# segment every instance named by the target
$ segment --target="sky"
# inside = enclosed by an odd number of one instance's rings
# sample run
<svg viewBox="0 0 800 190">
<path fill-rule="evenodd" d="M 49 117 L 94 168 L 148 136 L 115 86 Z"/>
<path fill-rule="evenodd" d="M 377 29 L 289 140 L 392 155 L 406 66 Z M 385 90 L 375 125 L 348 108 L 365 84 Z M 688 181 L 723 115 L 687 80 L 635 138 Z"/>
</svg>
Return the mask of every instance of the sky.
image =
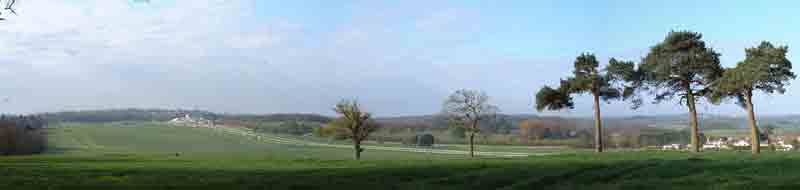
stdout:
<svg viewBox="0 0 800 190">
<path fill-rule="evenodd" d="M 19 0 L 16 9 L 17 15 L 3 14 L 7 19 L 0 23 L 0 113 L 25 113 L 118 108 L 200 109 L 230 113 L 314 113 L 333 115 L 332 106 L 342 99 L 356 99 L 369 111 L 381 117 L 438 113 L 445 98 L 456 89 L 474 89 L 486 92 L 503 113 L 575 116 L 591 116 L 591 96 L 576 96 L 576 109 L 539 113 L 534 108 L 533 95 L 543 85 L 556 85 L 560 78 L 569 76 L 574 58 L 584 52 L 594 53 L 604 65 L 610 57 L 636 61 L 646 55 L 649 47 L 659 42 L 672 30 L 689 30 L 703 33 L 706 43 L 722 54 L 721 63 L 729 68 L 744 58 L 744 49 L 764 40 L 790 47 L 789 59 L 795 62 L 793 47 L 800 47 L 800 22 L 795 13 L 800 1 L 670 1 L 547 1 L 525 0 L 491 1 L 357 0 L 347 1 L 310 0 L 304 1 L 256 0 Z M 755 104 L 757 113 L 764 115 L 799 114 L 800 87 L 790 86 L 784 95 L 756 95 Z M 631 110 L 625 101 L 601 105 L 605 116 L 683 114 L 687 109 L 674 101 L 652 104 L 646 104 L 638 110 Z M 700 113 L 741 116 L 745 112 L 733 104 L 717 106 L 704 103 L 698 106 Z"/>
</svg>

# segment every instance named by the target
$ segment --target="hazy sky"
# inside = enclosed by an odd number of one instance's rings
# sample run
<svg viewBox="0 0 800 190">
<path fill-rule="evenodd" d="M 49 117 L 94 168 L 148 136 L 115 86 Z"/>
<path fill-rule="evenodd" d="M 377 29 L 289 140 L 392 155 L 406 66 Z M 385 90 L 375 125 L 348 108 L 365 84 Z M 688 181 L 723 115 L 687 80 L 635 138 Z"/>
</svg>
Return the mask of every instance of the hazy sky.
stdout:
<svg viewBox="0 0 800 190">
<path fill-rule="evenodd" d="M 258 113 L 293 112 L 332 114 L 331 107 L 342 98 L 358 98 L 367 109 L 381 116 L 438 113 L 445 97 L 454 90 L 464 88 L 485 90 L 504 113 L 533 113 L 533 93 L 545 84 L 556 84 L 559 78 L 569 75 L 574 57 L 583 52 L 594 52 L 604 64 L 609 57 L 636 60 L 644 56 L 650 46 L 662 40 L 670 30 L 693 30 L 704 34 L 704 40 L 722 54 L 723 65 L 732 66 L 744 57 L 744 49 L 764 40 L 790 46 L 790 59 L 800 45 L 800 20 L 796 14 L 800 1 L 735 1 L 548 1 L 431 1 L 419 0 L 386 1 L 186 0 L 20 0 L 17 9 L 18 14 L 0 23 L 0 112 L 22 113 L 105 108 L 195 108 L 221 112 Z M 755 109 L 762 114 L 800 113 L 800 87 L 790 87 L 787 95 L 757 96 Z M 603 106 L 605 115 L 684 113 L 686 109 L 672 102 L 658 105 L 646 104 L 641 110 L 629 111 L 627 103 L 616 102 Z M 590 96 L 580 96 L 575 110 L 549 113 L 571 116 L 585 116 L 591 113 Z M 741 115 L 742 110 L 734 106 L 716 106 L 706 104 L 699 106 L 701 113 Z"/>
</svg>

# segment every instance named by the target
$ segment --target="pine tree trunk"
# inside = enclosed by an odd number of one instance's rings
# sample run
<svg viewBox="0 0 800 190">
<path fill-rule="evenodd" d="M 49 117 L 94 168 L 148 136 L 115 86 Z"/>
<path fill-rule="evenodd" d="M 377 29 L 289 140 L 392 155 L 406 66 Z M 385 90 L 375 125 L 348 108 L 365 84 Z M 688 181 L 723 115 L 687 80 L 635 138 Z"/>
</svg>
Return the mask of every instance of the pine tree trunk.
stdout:
<svg viewBox="0 0 800 190">
<path fill-rule="evenodd" d="M 751 129 L 751 148 L 752 154 L 759 154 L 760 152 L 760 146 L 759 131 L 757 126 L 754 112 L 754 108 L 752 102 L 752 91 L 750 91 L 745 94 L 745 100 L 746 108 L 748 113 L 748 117 L 749 125 Z"/>
<path fill-rule="evenodd" d="M 700 144 L 698 123 L 697 114 L 695 106 L 695 102 L 694 95 L 691 89 L 687 87 L 687 106 L 689 110 L 690 114 L 691 140 L 691 151 L 696 152 L 700 152 Z"/>
<path fill-rule="evenodd" d="M 603 147 L 602 136 L 603 138 L 601 119 L 600 111 L 599 96 L 595 94 L 594 97 L 594 107 L 595 127 L 595 149 L 597 153 L 603 152 Z"/>
</svg>

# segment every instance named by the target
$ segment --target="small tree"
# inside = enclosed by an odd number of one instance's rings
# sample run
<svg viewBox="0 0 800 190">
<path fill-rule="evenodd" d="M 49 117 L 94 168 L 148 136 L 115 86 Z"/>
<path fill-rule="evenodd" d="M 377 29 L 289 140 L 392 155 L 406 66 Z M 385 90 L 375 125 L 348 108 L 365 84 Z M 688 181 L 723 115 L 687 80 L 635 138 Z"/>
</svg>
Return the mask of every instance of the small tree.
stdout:
<svg viewBox="0 0 800 190">
<path fill-rule="evenodd" d="M 751 150 L 752 154 L 758 154 L 760 150 L 759 130 L 757 125 L 752 98 L 755 91 L 760 91 L 764 93 L 771 94 L 777 93 L 782 94 L 785 92 L 784 86 L 797 77 L 791 70 L 792 66 L 791 62 L 786 58 L 788 47 L 784 46 L 776 47 L 769 42 L 763 41 L 759 46 L 746 49 L 746 57 L 744 61 L 738 63 L 736 67 L 731 69 L 727 69 L 717 83 L 715 91 L 717 95 L 729 97 L 736 97 L 739 105 L 743 107 L 747 111 L 748 117 L 748 123 L 751 130 Z"/>
<path fill-rule="evenodd" d="M 699 97 L 708 97 L 712 83 L 722 75 L 723 69 L 720 64 L 719 57 L 720 55 L 711 48 L 707 47 L 700 33 L 686 31 L 674 32 L 669 33 L 663 41 L 651 47 L 643 63 L 639 68 L 642 73 L 643 88 L 649 89 L 655 96 L 655 103 L 659 103 L 665 100 L 670 100 L 677 96 L 680 102 L 688 107 L 690 122 L 692 151 L 700 152 L 700 141 L 696 105 Z"/>
<path fill-rule="evenodd" d="M 626 76 L 633 71 L 633 67 L 626 67 L 626 65 L 634 65 L 629 62 L 622 62 L 612 59 L 608 68 L 615 68 L 604 70 L 599 68 L 599 63 L 593 54 L 585 53 L 577 57 L 574 63 L 573 75 L 565 80 L 561 80 L 561 83 L 557 90 L 550 87 L 546 86 L 539 91 L 536 96 L 536 108 L 539 112 L 545 109 L 552 110 L 558 110 L 567 108 L 572 109 L 574 106 L 571 95 L 576 94 L 588 94 L 592 95 L 594 104 L 594 113 L 595 139 L 594 143 L 596 152 L 603 152 L 602 131 L 602 125 L 600 111 L 600 100 L 608 101 L 621 98 L 623 94 L 623 88 L 617 88 L 614 84 L 615 81 L 625 79 L 621 76 Z M 630 72 L 623 69 L 630 68 Z M 611 72 L 618 72 L 616 74 Z"/>
<path fill-rule="evenodd" d="M 354 149 L 355 159 L 360 161 L 361 154 L 364 150 L 361 146 L 361 142 L 367 138 L 369 134 L 375 131 L 378 127 L 377 123 L 372 118 L 371 114 L 361 110 L 360 105 L 354 100 L 343 100 L 338 103 L 334 109 L 337 114 L 343 115 L 338 119 L 338 122 L 332 122 L 332 125 L 346 129 L 349 132 L 348 137 L 352 139 Z"/>
<path fill-rule="evenodd" d="M 489 96 L 482 91 L 462 89 L 456 91 L 448 97 L 443 106 L 443 113 L 448 116 L 450 123 L 456 127 L 460 127 L 464 129 L 467 134 L 469 146 L 470 157 L 474 157 L 474 141 L 475 135 L 479 133 L 480 129 L 479 123 L 484 120 L 493 118 L 498 110 L 496 106 L 489 104 Z"/>
</svg>

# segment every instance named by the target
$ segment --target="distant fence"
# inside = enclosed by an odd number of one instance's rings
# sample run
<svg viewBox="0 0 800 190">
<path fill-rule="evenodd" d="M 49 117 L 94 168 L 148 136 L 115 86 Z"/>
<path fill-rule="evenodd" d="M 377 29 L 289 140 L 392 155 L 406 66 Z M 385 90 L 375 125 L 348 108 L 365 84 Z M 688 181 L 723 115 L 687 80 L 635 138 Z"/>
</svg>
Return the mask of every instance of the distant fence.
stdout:
<svg viewBox="0 0 800 190">
<path fill-rule="evenodd" d="M 12 117 L 6 116 L 0 116 L 0 155 L 6 156 L 9 155 L 24 155 L 41 153 L 45 151 L 47 142 L 45 131 L 46 122 L 41 118 L 33 116 L 16 116 Z"/>
</svg>

